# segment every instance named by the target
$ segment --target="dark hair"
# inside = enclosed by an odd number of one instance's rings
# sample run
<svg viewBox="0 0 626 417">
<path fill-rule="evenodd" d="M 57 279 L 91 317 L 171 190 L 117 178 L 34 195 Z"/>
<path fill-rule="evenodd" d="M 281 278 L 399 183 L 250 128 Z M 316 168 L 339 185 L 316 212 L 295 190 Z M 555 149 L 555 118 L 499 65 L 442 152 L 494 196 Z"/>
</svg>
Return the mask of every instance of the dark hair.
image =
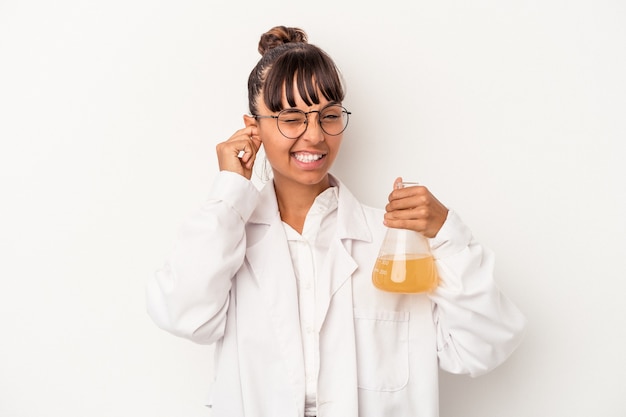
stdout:
<svg viewBox="0 0 626 417">
<path fill-rule="evenodd" d="M 307 105 L 320 103 L 319 91 L 327 101 L 341 103 L 344 98 L 344 90 L 339 71 L 332 59 L 322 50 L 316 46 L 308 43 L 307 34 L 301 29 L 282 26 L 276 26 L 261 36 L 258 47 L 262 57 L 251 73 L 248 80 L 248 91 L 249 109 L 251 114 L 257 114 L 257 100 L 261 93 L 265 104 L 271 111 L 276 112 L 283 109 L 283 90 L 290 106 L 295 107 L 295 97 L 296 91 Z M 298 82 L 294 90 L 294 80 Z"/>
</svg>

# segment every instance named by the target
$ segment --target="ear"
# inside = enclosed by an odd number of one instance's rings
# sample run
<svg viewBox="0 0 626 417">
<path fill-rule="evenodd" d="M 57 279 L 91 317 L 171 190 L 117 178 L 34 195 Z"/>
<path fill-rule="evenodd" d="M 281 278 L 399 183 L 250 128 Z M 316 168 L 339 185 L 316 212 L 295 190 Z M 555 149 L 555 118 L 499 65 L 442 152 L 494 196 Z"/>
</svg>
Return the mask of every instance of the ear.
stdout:
<svg viewBox="0 0 626 417">
<path fill-rule="evenodd" d="M 257 119 L 252 116 L 244 114 L 243 116 L 243 120 L 246 127 L 248 127 L 252 126 L 257 127 Z"/>
</svg>

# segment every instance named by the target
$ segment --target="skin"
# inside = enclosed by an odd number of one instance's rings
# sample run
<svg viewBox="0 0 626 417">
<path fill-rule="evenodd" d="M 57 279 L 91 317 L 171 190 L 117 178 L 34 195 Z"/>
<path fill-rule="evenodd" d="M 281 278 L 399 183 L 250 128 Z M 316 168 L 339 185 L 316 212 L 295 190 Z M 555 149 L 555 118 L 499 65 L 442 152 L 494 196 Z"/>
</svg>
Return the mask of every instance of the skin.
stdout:
<svg viewBox="0 0 626 417">
<path fill-rule="evenodd" d="M 307 213 L 317 196 L 330 186 L 328 173 L 339 152 L 343 135 L 329 136 L 322 131 L 317 120 L 318 114 L 314 113 L 309 116 L 308 127 L 303 135 L 296 139 L 287 139 L 279 132 L 275 119 L 256 119 L 247 115 L 243 116 L 245 128 L 238 130 L 227 140 L 215 146 L 220 170 L 232 171 L 250 179 L 259 148 L 262 144 L 274 175 L 274 182 L 281 219 L 301 234 Z M 421 233 L 427 237 L 434 237 L 440 230 L 447 217 L 448 209 L 435 198 L 425 186 L 417 186 L 400 189 L 395 188 L 402 179 L 398 177 L 394 183 L 394 191 L 390 192 L 383 222 L 387 227 L 411 229 Z M 297 94 L 296 108 L 304 111 L 319 110 L 329 103 L 323 99 L 319 104 L 308 106 Z M 312 162 L 299 161 L 296 156 L 305 154 L 318 156 L 323 155 L 320 159 Z M 273 114 L 262 101 L 259 105 L 259 114 L 267 115 Z M 243 149 L 243 157 L 237 157 Z M 285 108 L 289 108 L 284 97 Z"/>
<path fill-rule="evenodd" d="M 429 238 L 435 237 L 443 225 L 448 215 L 448 209 L 440 202 L 435 197 L 425 186 L 414 186 L 397 189 L 396 185 L 403 180 L 399 177 L 394 182 L 394 190 L 389 194 L 388 203 L 385 208 L 386 211 L 383 222 L 387 227 L 408 229 L 416 231 Z"/>
</svg>

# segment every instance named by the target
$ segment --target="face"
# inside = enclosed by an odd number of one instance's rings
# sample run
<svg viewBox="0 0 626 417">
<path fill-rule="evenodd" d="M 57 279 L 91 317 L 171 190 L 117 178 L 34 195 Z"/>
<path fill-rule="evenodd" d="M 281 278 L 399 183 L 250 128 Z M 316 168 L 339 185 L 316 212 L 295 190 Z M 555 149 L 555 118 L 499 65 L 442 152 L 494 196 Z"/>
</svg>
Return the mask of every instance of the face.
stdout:
<svg viewBox="0 0 626 417">
<path fill-rule="evenodd" d="M 268 118 L 257 119 L 246 117 L 246 125 L 255 124 L 260 138 L 263 144 L 268 161 L 273 169 L 275 186 L 296 185 L 318 187 L 321 191 L 329 186 L 328 173 L 339 151 L 343 135 L 332 136 L 325 133 L 321 128 L 318 121 L 319 113 L 310 113 L 308 117 L 308 126 L 305 132 L 297 139 L 287 139 L 278 129 L 276 119 Z M 305 112 L 322 109 L 330 103 L 320 94 L 321 99 L 320 103 L 309 106 L 297 95 L 296 108 Z M 276 112 L 271 112 L 261 100 L 258 107 L 258 115 L 276 115 Z M 285 108 L 290 108 L 284 99 Z"/>
</svg>

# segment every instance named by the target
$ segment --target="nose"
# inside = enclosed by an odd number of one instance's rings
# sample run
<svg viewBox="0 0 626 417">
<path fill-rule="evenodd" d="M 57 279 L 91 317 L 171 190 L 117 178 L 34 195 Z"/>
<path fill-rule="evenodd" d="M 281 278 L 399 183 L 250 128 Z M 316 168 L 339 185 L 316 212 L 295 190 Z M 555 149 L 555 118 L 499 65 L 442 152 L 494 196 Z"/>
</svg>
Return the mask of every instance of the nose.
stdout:
<svg viewBox="0 0 626 417">
<path fill-rule="evenodd" d="M 308 141 L 313 143 L 317 143 L 323 141 L 325 139 L 323 130 L 321 128 L 318 111 L 312 111 L 307 114 L 306 130 L 300 138 Z"/>
</svg>

